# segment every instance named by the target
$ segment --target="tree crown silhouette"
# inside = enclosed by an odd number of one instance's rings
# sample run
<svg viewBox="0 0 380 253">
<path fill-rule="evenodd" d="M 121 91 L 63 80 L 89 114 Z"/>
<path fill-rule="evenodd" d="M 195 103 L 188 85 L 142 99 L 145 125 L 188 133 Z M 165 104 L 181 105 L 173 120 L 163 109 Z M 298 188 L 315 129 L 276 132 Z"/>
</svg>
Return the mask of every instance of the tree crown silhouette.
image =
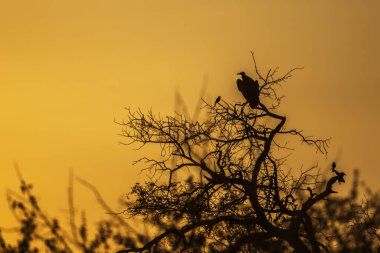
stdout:
<svg viewBox="0 0 380 253">
<path fill-rule="evenodd" d="M 201 248 L 216 252 L 247 251 L 257 249 L 273 251 L 288 248 L 298 252 L 319 252 L 325 247 L 311 215 L 312 209 L 334 192 L 333 185 L 337 182 L 344 182 L 344 173 L 338 171 L 334 162 L 332 169 L 334 174 L 327 180 L 320 180 L 319 174 L 314 171 L 315 167 L 302 171 L 297 177 L 291 174 L 285 164 L 286 158 L 283 151 L 288 149 L 287 142 L 291 137 L 313 147 L 322 154 L 327 154 L 328 139 L 317 139 L 306 136 L 301 130 L 286 128 L 286 116 L 276 113 L 282 98 L 277 93 L 277 86 L 289 78 L 296 68 L 276 78 L 277 69 L 269 70 L 265 76 L 259 71 L 253 56 L 257 81 L 247 77 L 254 83 L 259 82 L 260 100 L 254 108 L 248 96 L 246 103 L 232 103 L 222 100 L 212 105 L 204 101 L 203 109 L 207 111 L 208 119 L 201 121 L 192 121 L 180 115 L 175 117 L 156 116 L 151 112 L 145 113 L 128 109 L 128 118 L 120 123 L 124 128 L 123 134 L 128 140 L 127 144 L 139 143 L 140 147 L 151 144 L 161 146 L 161 158 L 157 159 L 147 156 L 140 159 L 153 174 L 150 181 L 145 184 L 136 184 L 132 190 L 133 201 L 128 202 L 126 212 L 132 215 L 142 215 L 146 218 L 160 223 L 164 227 L 157 236 L 141 247 L 126 249 L 121 252 L 141 252 L 152 249 L 169 250 L 180 249 Z"/>
</svg>

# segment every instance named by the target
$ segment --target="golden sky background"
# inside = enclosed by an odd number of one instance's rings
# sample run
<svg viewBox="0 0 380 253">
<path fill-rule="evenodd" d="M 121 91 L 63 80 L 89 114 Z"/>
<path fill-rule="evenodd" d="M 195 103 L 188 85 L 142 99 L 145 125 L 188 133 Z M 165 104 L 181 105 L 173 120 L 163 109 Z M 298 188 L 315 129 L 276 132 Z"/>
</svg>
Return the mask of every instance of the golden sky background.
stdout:
<svg viewBox="0 0 380 253">
<path fill-rule="evenodd" d="M 7 208 L 5 194 L 6 189 L 15 189 L 19 186 L 13 163 L 18 164 L 25 179 L 33 183 L 40 200 L 51 215 L 64 214 L 67 204 L 66 196 L 69 168 L 73 168 L 75 174 L 96 185 L 107 201 L 115 207 L 117 198 L 127 192 L 137 179 L 138 167 L 132 167 L 131 161 L 139 156 L 129 147 L 119 145 L 121 128 L 112 121 L 125 118 L 124 107 L 148 109 L 165 114 L 173 114 L 175 89 L 179 90 L 190 109 L 196 105 L 203 81 L 207 77 L 207 94 L 212 100 L 220 94 L 226 101 L 239 101 L 243 99 L 236 89 L 236 72 L 244 71 L 255 78 L 250 51 L 254 51 L 261 69 L 279 66 L 281 72 L 297 66 L 305 67 L 284 84 L 282 91 L 286 97 L 281 111 L 287 114 L 290 126 L 296 126 L 307 134 L 323 137 L 332 137 L 328 158 L 312 156 L 292 159 L 309 161 L 303 165 L 308 166 L 320 159 L 321 165 L 337 159 L 339 166 L 349 174 L 355 168 L 361 169 L 363 178 L 373 189 L 378 189 L 378 163 L 380 136 L 379 106 L 380 80 L 380 2 L 346 0 L 326 1 L 204 1 L 80 0 L 52 1 L 0 0 L 0 192 L 0 226 L 10 227 L 14 222 Z M 75 193 L 77 206 L 101 217 L 104 213 L 87 190 L 76 184 Z"/>
</svg>

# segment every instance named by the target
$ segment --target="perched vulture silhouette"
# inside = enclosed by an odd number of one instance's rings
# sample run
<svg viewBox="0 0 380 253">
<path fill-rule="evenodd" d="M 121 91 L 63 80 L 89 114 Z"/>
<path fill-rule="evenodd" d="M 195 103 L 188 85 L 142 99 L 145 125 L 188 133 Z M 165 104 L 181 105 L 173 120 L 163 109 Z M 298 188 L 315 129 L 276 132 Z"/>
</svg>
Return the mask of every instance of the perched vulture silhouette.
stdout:
<svg viewBox="0 0 380 253">
<path fill-rule="evenodd" d="M 254 80 L 245 74 L 245 72 L 241 72 L 237 75 L 241 75 L 241 79 L 237 79 L 237 86 L 239 90 L 247 101 L 252 109 L 256 107 L 260 102 L 259 97 L 260 90 L 259 89 L 259 84 L 257 80 Z"/>
</svg>

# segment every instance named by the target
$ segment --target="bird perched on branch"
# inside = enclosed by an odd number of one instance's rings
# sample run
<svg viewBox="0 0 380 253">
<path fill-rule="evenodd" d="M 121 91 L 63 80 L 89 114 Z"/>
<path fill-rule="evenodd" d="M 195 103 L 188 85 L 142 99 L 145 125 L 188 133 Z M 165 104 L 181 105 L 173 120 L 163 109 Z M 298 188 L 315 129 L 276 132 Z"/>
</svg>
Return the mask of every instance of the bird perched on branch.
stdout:
<svg viewBox="0 0 380 253">
<path fill-rule="evenodd" d="M 259 84 L 257 80 L 254 80 L 245 74 L 245 72 L 241 72 L 237 75 L 241 75 L 241 79 L 237 79 L 237 86 L 239 90 L 247 101 L 252 109 L 256 107 L 260 102 L 259 97 L 260 90 L 259 88 Z"/>
<path fill-rule="evenodd" d="M 344 176 L 347 175 L 343 172 L 338 172 L 336 169 L 336 164 L 334 161 L 332 164 L 332 170 L 336 175 L 338 177 L 338 181 L 339 185 L 341 183 L 345 183 Z"/>
<path fill-rule="evenodd" d="M 214 106 L 215 107 L 221 100 L 221 96 L 218 96 L 215 101 Z"/>
</svg>

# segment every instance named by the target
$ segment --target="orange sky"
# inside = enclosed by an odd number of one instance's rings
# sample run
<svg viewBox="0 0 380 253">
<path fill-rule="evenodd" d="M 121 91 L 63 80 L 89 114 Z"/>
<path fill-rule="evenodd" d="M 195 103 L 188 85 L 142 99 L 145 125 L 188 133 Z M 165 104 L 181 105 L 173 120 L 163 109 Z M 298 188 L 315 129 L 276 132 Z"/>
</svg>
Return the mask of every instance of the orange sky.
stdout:
<svg viewBox="0 0 380 253">
<path fill-rule="evenodd" d="M 321 164 L 337 159 L 342 167 L 348 172 L 355 168 L 360 168 L 369 185 L 378 189 L 378 144 L 380 140 L 379 102 L 380 60 L 380 2 L 347 0 L 310 2 L 306 1 L 191 1 L 153 1 L 129 0 L 87 1 L 19 0 L 15 1 L 0 1 L 0 191 L 0 225 L 7 226 L 12 224 L 4 196 L 6 188 L 16 189 L 18 184 L 13 163 L 18 163 L 25 178 L 34 184 L 42 202 L 51 214 L 61 213 L 67 207 L 66 192 L 69 168 L 73 168 L 75 173 L 96 185 L 110 203 L 115 206 L 117 198 L 126 192 L 137 178 L 138 167 L 131 167 L 131 161 L 138 156 L 130 147 L 119 145 L 121 128 L 113 123 L 114 118 L 121 120 L 125 116 L 124 107 L 152 109 L 156 112 L 172 114 L 174 106 L 174 91 L 177 87 L 191 109 L 196 104 L 204 77 L 208 77 L 208 94 L 212 99 L 219 95 L 230 101 L 243 100 L 235 85 L 236 73 L 243 70 L 253 76 L 250 51 L 254 50 L 262 70 L 278 65 L 283 71 L 296 66 L 305 67 L 283 86 L 286 99 L 281 110 L 287 113 L 290 125 L 305 130 L 306 134 L 332 138 L 329 157 L 305 157 L 307 166 L 321 158 Z M 89 192 L 78 185 L 75 195 L 78 206 L 96 212 L 99 208 Z"/>
</svg>

